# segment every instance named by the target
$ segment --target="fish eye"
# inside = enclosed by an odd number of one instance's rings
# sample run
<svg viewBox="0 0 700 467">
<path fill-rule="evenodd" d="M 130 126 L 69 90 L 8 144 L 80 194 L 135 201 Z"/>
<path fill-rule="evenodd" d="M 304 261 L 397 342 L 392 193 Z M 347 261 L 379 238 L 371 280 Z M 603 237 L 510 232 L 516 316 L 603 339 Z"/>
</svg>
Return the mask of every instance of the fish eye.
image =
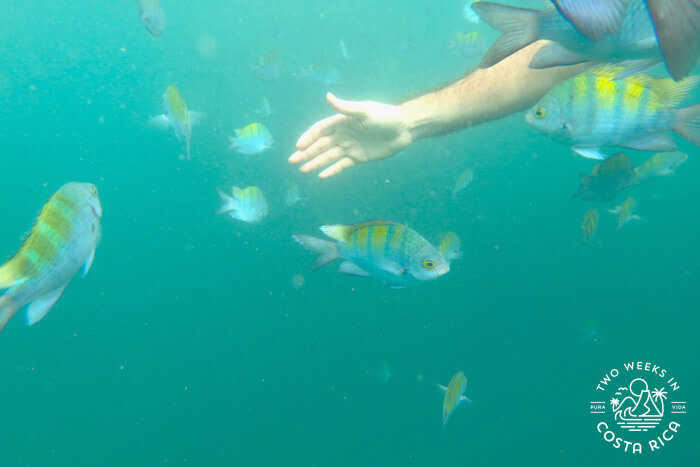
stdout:
<svg viewBox="0 0 700 467">
<path fill-rule="evenodd" d="M 430 270 L 434 269 L 435 266 L 435 262 L 431 260 L 424 260 L 422 263 L 422 264 L 424 268 Z"/>
<path fill-rule="evenodd" d="M 567 123 L 562 123 L 561 128 L 563 130 L 564 130 L 568 129 L 568 127 Z"/>
<path fill-rule="evenodd" d="M 534 113 L 535 117 L 539 119 L 541 119 L 545 117 L 546 115 L 546 110 L 543 108 L 541 107 L 537 109 L 536 110 Z"/>
</svg>

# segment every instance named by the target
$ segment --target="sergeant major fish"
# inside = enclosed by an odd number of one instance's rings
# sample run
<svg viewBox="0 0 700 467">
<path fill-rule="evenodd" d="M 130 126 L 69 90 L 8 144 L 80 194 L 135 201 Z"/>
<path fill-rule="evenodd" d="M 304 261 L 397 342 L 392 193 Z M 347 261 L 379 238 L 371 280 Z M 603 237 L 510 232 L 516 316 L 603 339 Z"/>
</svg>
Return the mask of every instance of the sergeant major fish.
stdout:
<svg viewBox="0 0 700 467">
<path fill-rule="evenodd" d="M 159 0 L 139 0 L 139 13 L 140 19 L 146 28 L 153 36 L 158 37 L 164 32 L 166 25 L 166 20 L 164 11 L 161 6 Z"/>
<path fill-rule="evenodd" d="M 166 90 L 163 96 L 163 105 L 165 113 L 150 119 L 150 123 L 160 127 L 172 127 L 179 141 L 185 140 L 186 146 L 186 153 L 187 159 L 191 159 L 190 150 L 190 145 L 192 130 L 192 126 L 201 115 L 197 112 L 193 112 L 189 111 L 186 104 L 179 91 L 175 85 L 170 85 Z"/>
<path fill-rule="evenodd" d="M 217 213 L 218 215 L 227 214 L 232 218 L 251 224 L 255 224 L 260 222 L 267 216 L 269 209 L 266 199 L 261 189 L 256 186 L 251 186 L 246 188 L 232 187 L 232 197 L 219 190 L 217 190 L 221 200 L 221 205 Z"/>
<path fill-rule="evenodd" d="M 453 200 L 456 200 L 458 194 L 471 184 L 474 179 L 474 174 L 471 169 L 467 168 L 460 174 L 456 182 L 452 192 L 452 196 Z"/>
<path fill-rule="evenodd" d="M 462 257 L 461 248 L 461 242 L 458 235 L 453 232 L 448 232 L 443 238 L 441 243 L 439 247 L 439 251 L 447 261 L 451 261 L 454 259 L 459 259 Z"/>
<path fill-rule="evenodd" d="M 251 66 L 258 78 L 264 81 L 277 81 L 281 76 L 283 68 L 283 63 L 278 53 L 274 50 L 271 50 L 258 58 L 258 63 Z"/>
<path fill-rule="evenodd" d="M 0 332 L 18 310 L 26 306 L 25 318 L 28 325 L 32 325 L 42 319 L 60 297 L 70 280 L 82 266 L 84 276 L 89 270 L 94 258 L 96 249 L 101 237 L 101 224 L 102 210 L 96 189 L 92 184 L 71 182 L 63 186 L 53 195 L 40 212 L 27 238 L 16 254 L 0 268 L 0 289 L 7 289 L 0 299 Z"/>
<path fill-rule="evenodd" d="M 465 59 L 472 59 L 479 58 L 484 54 L 488 47 L 484 35 L 479 32 L 472 32 L 468 33 L 457 33 L 448 46 L 448 48 L 452 53 Z"/>
<path fill-rule="evenodd" d="M 700 146 L 700 104 L 682 108 L 675 108 L 698 82 L 698 76 L 689 77 L 678 83 L 669 78 L 658 78 L 643 74 L 636 75 L 622 79 L 617 76 L 622 67 L 600 67 L 560 83 L 541 99 L 526 115 L 526 121 L 538 130 L 551 138 L 567 145 L 582 156 L 598 160 L 606 158 L 599 150 L 602 145 L 652 151 L 674 151 L 677 145 L 669 132 L 673 131 Z"/>
<path fill-rule="evenodd" d="M 291 183 L 288 188 L 285 198 L 285 202 L 286 206 L 290 207 L 300 201 L 306 198 L 301 198 L 299 193 L 299 189 L 296 183 Z"/>
<path fill-rule="evenodd" d="M 616 214 L 617 219 L 618 229 L 620 228 L 632 220 L 641 220 L 641 218 L 633 212 L 636 205 L 636 201 L 632 197 L 628 197 L 622 204 L 609 211 L 611 213 Z"/>
<path fill-rule="evenodd" d="M 318 254 L 311 268 L 315 270 L 338 259 L 344 259 L 338 270 L 339 273 L 368 277 L 372 276 L 383 280 L 393 287 L 400 287 L 426 280 L 436 279 L 450 271 L 449 262 L 425 238 L 406 226 L 389 221 L 377 220 L 350 225 L 324 225 L 319 228 L 331 241 L 304 235 L 293 235 L 294 239 L 310 251 Z"/>
<path fill-rule="evenodd" d="M 581 228 L 582 230 L 582 240 L 584 244 L 589 243 L 593 238 L 598 227 L 599 213 L 595 208 L 591 208 L 585 213 Z"/>
<path fill-rule="evenodd" d="M 443 401 L 443 426 L 445 426 L 451 414 L 462 401 L 472 402 L 464 394 L 466 387 L 467 379 L 464 373 L 460 371 L 453 376 L 447 387 L 438 384 L 437 386 L 445 393 Z"/>
<path fill-rule="evenodd" d="M 272 147 L 274 141 L 270 132 L 263 124 L 257 123 L 253 123 L 243 128 L 235 130 L 236 137 L 229 137 L 230 144 L 229 149 L 235 149 L 238 154 L 256 154 L 261 153 Z"/>
</svg>

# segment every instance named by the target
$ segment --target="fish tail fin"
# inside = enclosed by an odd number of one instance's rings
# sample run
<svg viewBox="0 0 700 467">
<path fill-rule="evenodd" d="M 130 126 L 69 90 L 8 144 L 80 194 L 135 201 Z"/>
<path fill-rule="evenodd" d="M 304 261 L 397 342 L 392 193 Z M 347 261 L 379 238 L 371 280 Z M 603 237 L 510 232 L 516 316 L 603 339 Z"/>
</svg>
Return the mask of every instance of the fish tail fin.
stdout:
<svg viewBox="0 0 700 467">
<path fill-rule="evenodd" d="M 237 200 L 233 197 L 217 189 L 221 202 L 221 204 L 217 212 L 217 215 L 225 214 L 226 213 L 237 210 Z"/>
<path fill-rule="evenodd" d="M 2 331 L 5 326 L 12 317 L 17 312 L 19 308 L 15 302 L 10 295 L 7 294 L 0 297 L 0 331 Z"/>
<path fill-rule="evenodd" d="M 592 177 L 586 174 L 581 173 L 580 175 L 579 173 L 579 180 L 580 186 L 577 192 L 572 195 L 572 199 L 576 198 L 586 191 L 588 190 L 591 180 Z"/>
<path fill-rule="evenodd" d="M 186 154 L 187 160 L 189 160 L 191 159 L 190 148 L 190 142 L 189 137 L 186 142 Z"/>
<path fill-rule="evenodd" d="M 334 242 L 306 235 L 293 235 L 293 239 L 310 251 L 318 254 L 312 265 L 312 270 L 318 269 L 334 261 L 339 258 L 339 255 L 337 246 Z"/>
<path fill-rule="evenodd" d="M 682 108 L 677 111 L 676 118 L 674 125 L 674 131 L 687 140 L 700 147 L 700 104 Z"/>
<path fill-rule="evenodd" d="M 515 7 L 489 2 L 477 2 L 472 5 L 473 10 L 478 14 L 480 18 L 494 28 L 502 32 L 502 34 L 485 54 L 479 66 L 483 68 L 488 68 L 539 39 L 540 31 L 539 11 L 537 10 Z"/>
</svg>

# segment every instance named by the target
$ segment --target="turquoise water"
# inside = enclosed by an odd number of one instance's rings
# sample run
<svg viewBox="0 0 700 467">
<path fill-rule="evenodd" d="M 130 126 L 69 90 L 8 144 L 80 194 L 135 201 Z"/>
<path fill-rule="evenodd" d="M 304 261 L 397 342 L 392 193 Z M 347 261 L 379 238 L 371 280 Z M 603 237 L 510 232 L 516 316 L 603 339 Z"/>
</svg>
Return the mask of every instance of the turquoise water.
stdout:
<svg viewBox="0 0 700 467">
<path fill-rule="evenodd" d="M 522 114 L 440 138 L 422 141 L 390 160 L 356 168 L 330 181 L 302 175 L 285 161 L 302 131 L 330 113 L 323 95 L 329 89 L 346 98 L 394 102 L 458 78 L 470 65 L 444 51 L 454 31 L 470 31 L 458 1 L 205 1 L 163 0 L 169 25 L 161 38 L 152 37 L 139 21 L 136 2 L 5 1 L 1 17 L 0 132 L 3 153 L 1 254 L 11 256 L 42 204 L 66 181 L 88 181 L 98 185 L 104 211 L 104 237 L 88 277 L 74 281 L 46 319 L 28 329 L 16 316 L 0 335 L 2 416 L 0 465 L 75 466 L 115 465 L 322 465 L 696 465 L 700 457 L 695 404 L 700 391 L 697 359 L 700 244 L 697 147 L 680 143 L 690 157 L 675 175 L 632 189 L 642 221 L 616 230 L 614 217 L 604 211 L 616 204 L 571 200 L 581 172 L 590 172 L 592 164 L 528 128 Z M 403 290 L 392 290 L 375 281 L 337 275 L 332 266 L 310 274 L 311 255 L 292 240 L 292 233 L 316 234 L 321 224 L 357 222 L 380 217 L 406 223 L 436 244 L 448 229 L 460 234 L 464 257 L 440 280 Z M 662 452 L 632 456 L 603 442 L 587 406 L 603 373 L 630 360 L 661 362 L 682 382 L 690 407 L 681 432 Z M 184 148 L 170 131 L 154 131 L 145 122 L 162 111 L 161 96 L 168 84 L 177 84 L 190 109 L 204 112 L 206 118 L 192 130 L 192 161 L 181 160 Z M 260 185 L 270 202 L 270 215 L 261 225 L 251 226 L 218 217 L 216 187 Z M 274 149 L 259 156 L 239 156 L 226 150 L 232 130 L 262 120 L 275 136 Z M 442 428 L 442 394 L 434 384 L 446 384 L 456 371 L 465 371 L 471 404 L 460 405 Z M 286 62 L 282 79 L 271 83 L 256 80 L 249 65 L 273 48 Z M 337 66 L 342 78 L 339 84 L 325 87 L 292 75 L 311 63 Z M 600 228 L 589 246 L 581 246 L 580 220 L 591 205 L 601 211 Z M 449 197 L 458 173 L 469 166 L 476 178 L 456 203 Z M 287 209 L 284 193 L 292 180 L 308 200 Z M 262 119 L 253 111 L 267 96 L 274 114 Z M 337 42 L 345 42 L 352 58 L 344 62 Z M 385 383 L 380 376 L 386 360 L 393 376 Z M 636 166 L 650 154 L 629 151 Z M 291 284 L 296 274 L 304 274 L 304 286 Z M 585 335 L 593 322 L 596 338 Z"/>
</svg>

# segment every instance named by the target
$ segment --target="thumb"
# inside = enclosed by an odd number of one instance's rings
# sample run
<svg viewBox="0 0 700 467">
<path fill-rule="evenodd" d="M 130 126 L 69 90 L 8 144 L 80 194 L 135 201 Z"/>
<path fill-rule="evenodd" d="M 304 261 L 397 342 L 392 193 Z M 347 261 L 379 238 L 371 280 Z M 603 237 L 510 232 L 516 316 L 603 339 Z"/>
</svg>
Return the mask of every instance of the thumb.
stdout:
<svg viewBox="0 0 700 467">
<path fill-rule="evenodd" d="M 343 100 L 338 98 L 329 92 L 326 97 L 329 104 L 336 112 L 343 114 L 349 117 L 356 117 L 363 118 L 368 115 L 367 108 L 367 104 L 364 102 Z"/>
</svg>

